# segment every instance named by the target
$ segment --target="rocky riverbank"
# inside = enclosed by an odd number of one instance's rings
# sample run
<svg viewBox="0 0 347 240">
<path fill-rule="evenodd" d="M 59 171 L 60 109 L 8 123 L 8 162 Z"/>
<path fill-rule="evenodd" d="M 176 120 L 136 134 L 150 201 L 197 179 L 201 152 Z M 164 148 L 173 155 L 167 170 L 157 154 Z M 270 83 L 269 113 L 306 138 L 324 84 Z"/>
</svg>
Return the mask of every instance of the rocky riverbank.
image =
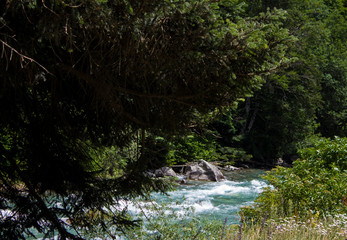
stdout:
<svg viewBox="0 0 347 240">
<path fill-rule="evenodd" d="M 210 181 L 214 181 L 218 182 L 224 180 L 225 178 L 222 171 L 232 171 L 239 170 L 239 168 L 232 166 L 228 165 L 222 168 L 217 166 L 210 162 L 200 159 L 198 162 L 188 163 L 184 165 L 177 165 L 169 167 L 163 167 L 149 172 L 150 176 L 155 177 L 163 177 L 167 176 L 172 177 L 182 176 L 186 179 L 189 180 Z"/>
<path fill-rule="evenodd" d="M 237 166 L 227 165 L 221 164 L 217 162 L 208 162 L 202 159 L 197 162 L 190 162 L 183 165 L 174 165 L 170 167 L 164 167 L 154 170 L 149 170 L 148 173 L 151 177 L 159 178 L 157 177 L 172 177 L 183 176 L 183 179 L 191 180 L 208 181 L 214 181 L 218 182 L 225 179 L 223 172 L 229 172 L 236 171 L 244 169 L 252 168 L 257 169 L 271 169 L 277 166 L 291 167 L 291 164 L 286 163 L 282 158 L 278 158 L 273 164 L 266 165 L 252 161 Z"/>
</svg>

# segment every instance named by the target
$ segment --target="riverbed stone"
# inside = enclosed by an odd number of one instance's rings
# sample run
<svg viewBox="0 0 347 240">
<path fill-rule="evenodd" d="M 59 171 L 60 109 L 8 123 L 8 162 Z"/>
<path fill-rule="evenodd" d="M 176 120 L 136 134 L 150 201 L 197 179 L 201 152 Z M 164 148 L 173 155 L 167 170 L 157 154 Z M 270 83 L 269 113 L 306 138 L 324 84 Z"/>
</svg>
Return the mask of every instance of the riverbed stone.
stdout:
<svg viewBox="0 0 347 240">
<path fill-rule="evenodd" d="M 208 181 L 217 181 L 217 182 L 222 180 L 225 178 L 224 176 L 218 168 L 212 164 L 209 163 L 202 159 L 200 159 L 198 163 L 195 163 L 186 167 L 186 173 L 187 179 L 195 180 Z"/>
<path fill-rule="evenodd" d="M 223 169 L 225 171 L 236 171 L 241 169 L 231 165 L 226 165 Z"/>
<path fill-rule="evenodd" d="M 156 170 L 155 169 L 154 175 L 157 177 L 164 177 L 166 176 L 175 177 L 177 176 L 175 172 L 174 172 L 172 168 L 167 167 L 164 167 L 160 168 Z"/>
</svg>

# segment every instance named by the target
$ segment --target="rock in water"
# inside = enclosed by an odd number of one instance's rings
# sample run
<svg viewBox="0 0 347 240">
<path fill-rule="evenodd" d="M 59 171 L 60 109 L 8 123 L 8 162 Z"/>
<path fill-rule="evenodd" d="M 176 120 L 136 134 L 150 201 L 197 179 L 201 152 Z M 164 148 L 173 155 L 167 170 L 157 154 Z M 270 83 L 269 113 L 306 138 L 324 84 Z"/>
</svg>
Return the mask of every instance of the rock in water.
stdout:
<svg viewBox="0 0 347 240">
<path fill-rule="evenodd" d="M 239 168 L 229 165 L 226 166 L 222 169 L 225 171 L 234 171 L 241 170 Z"/>
<path fill-rule="evenodd" d="M 187 167 L 187 171 L 186 172 L 187 179 L 197 180 L 208 181 L 220 181 L 224 179 L 225 178 L 224 176 L 217 167 L 209 163 L 202 159 L 200 159 L 198 163 L 198 164 L 191 165 Z"/>
<path fill-rule="evenodd" d="M 176 177 L 176 173 L 173 171 L 174 170 L 168 167 L 162 167 L 162 168 L 155 170 L 154 176 L 155 175 L 157 177 L 163 177 L 167 176 Z"/>
</svg>

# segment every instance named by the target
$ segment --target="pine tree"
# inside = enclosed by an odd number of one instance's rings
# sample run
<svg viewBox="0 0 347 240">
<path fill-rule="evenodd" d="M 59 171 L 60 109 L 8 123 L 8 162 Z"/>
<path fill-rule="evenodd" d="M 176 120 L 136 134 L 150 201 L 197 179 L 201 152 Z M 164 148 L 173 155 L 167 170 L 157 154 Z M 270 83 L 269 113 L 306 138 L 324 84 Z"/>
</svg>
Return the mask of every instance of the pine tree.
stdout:
<svg viewBox="0 0 347 240">
<path fill-rule="evenodd" d="M 111 178 L 101 177 L 102 169 L 95 162 L 91 150 L 106 146 L 126 147 L 139 131 L 139 144 L 143 150 L 144 131 L 177 132 L 186 127 L 197 112 L 204 114 L 231 104 L 262 85 L 262 75 L 276 70 L 291 60 L 285 56 L 287 47 L 293 40 L 286 29 L 281 28 L 282 12 L 268 13 L 259 17 L 244 19 L 237 17 L 229 19 L 219 11 L 223 4 L 205 0 L 189 1 L 152 0 L 148 1 L 119 0 L 105 1 L 98 0 L 80 1 L 28 1 L 12 0 L 2 4 L 0 12 L 0 85 L 0 208 L 2 216 L 0 220 L 0 239 L 23 239 L 38 232 L 47 238 L 57 234 L 62 239 L 83 239 L 83 231 L 112 235 L 112 227 L 119 231 L 136 223 L 127 216 L 126 212 L 115 208 L 121 199 L 130 199 L 140 195 L 147 196 L 150 191 L 165 191 L 165 184 L 159 181 L 155 182 L 143 174 L 147 167 L 140 154 L 135 159 L 127 161 L 121 176 Z"/>
</svg>

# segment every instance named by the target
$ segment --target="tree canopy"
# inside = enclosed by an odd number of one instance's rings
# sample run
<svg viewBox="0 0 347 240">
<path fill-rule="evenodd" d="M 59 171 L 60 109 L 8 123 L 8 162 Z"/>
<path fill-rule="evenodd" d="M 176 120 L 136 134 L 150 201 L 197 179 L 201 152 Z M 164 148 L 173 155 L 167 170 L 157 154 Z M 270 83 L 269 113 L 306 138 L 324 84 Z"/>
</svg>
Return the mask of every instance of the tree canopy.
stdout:
<svg viewBox="0 0 347 240">
<path fill-rule="evenodd" d="M 100 177 L 101 168 L 94 161 L 91 149 L 103 146 L 126 146 L 138 131 L 178 132 L 185 127 L 199 114 L 204 114 L 230 105 L 239 99 L 249 95 L 263 84 L 263 76 L 288 64 L 292 60 L 285 54 L 294 39 L 282 25 L 285 15 L 283 11 L 269 11 L 254 17 L 241 17 L 237 2 L 200 0 L 189 1 L 155 0 L 148 1 L 116 0 L 62 1 L 58 0 L 44 1 L 37 0 L 29 1 L 1 1 L 0 12 L 0 113 L 0 210 L 6 213 L 0 220 L 0 237 L 8 239 L 23 239 L 38 232 L 46 237 L 58 234 L 61 239 L 83 239 L 83 230 L 102 231 L 111 235 L 109 226 L 114 226 L 118 231 L 132 223 L 123 211 L 114 209 L 119 200 L 144 195 L 153 190 L 165 190 L 164 185 L 149 179 L 142 174 L 147 164 L 141 161 L 141 154 L 133 160 L 127 161 L 122 175 L 112 178 Z M 236 9 L 232 13 L 227 9 Z"/>
<path fill-rule="evenodd" d="M 255 2 L 249 0 L 244 13 L 245 16 L 253 16 L 272 8 L 284 8 L 288 14 L 283 26 L 289 29 L 292 34 L 297 37 L 297 41 L 288 52 L 289 56 L 295 57 L 296 61 L 291 63 L 287 68 L 265 77 L 265 84 L 235 110 L 230 111 L 219 122 L 224 126 L 217 128 L 223 138 L 223 145 L 243 148 L 258 161 L 273 163 L 278 157 L 285 157 L 290 161 L 290 156 L 297 155 L 297 149 L 306 139 L 315 134 L 331 138 L 335 136 L 345 137 L 347 133 L 347 117 L 346 113 L 347 96 L 346 92 L 347 77 L 346 6 L 345 1 L 315 1 L 311 0 L 299 1 L 295 0 L 285 1 L 274 1 L 264 0 Z M 225 119 L 232 119 L 226 123 Z"/>
</svg>

